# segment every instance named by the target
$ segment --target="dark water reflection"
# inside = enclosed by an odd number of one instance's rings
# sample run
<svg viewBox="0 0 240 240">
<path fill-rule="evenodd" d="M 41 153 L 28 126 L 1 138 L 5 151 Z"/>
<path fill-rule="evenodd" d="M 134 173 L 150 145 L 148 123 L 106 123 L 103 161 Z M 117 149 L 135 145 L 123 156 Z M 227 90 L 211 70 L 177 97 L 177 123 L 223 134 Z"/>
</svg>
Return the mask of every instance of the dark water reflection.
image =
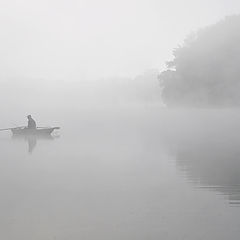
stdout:
<svg viewBox="0 0 240 240">
<path fill-rule="evenodd" d="M 217 111 L 211 110 L 199 110 L 198 114 L 189 112 L 186 119 L 180 123 L 175 133 L 170 136 L 171 142 L 167 142 L 171 147 L 172 153 L 176 155 L 176 162 L 178 167 L 183 171 L 186 178 L 197 186 L 206 189 L 215 191 L 226 196 L 230 204 L 237 206 L 240 204 L 240 129 L 239 114 L 238 110 L 228 111 L 221 110 Z"/>
<path fill-rule="evenodd" d="M 32 154 L 37 145 L 37 142 L 40 141 L 50 141 L 55 139 L 57 137 L 53 137 L 52 135 L 12 135 L 12 140 L 15 141 L 23 141 L 27 143 L 28 149 L 28 153 L 31 154 Z"/>
</svg>

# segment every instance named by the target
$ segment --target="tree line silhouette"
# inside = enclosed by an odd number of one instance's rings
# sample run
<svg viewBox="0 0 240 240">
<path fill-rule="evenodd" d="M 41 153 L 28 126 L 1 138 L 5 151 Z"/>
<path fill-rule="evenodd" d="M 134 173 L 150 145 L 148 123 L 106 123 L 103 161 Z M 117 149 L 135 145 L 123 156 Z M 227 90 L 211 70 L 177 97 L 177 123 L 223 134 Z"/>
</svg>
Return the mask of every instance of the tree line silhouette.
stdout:
<svg viewBox="0 0 240 240">
<path fill-rule="evenodd" d="M 240 15 L 228 16 L 223 20 L 215 24 L 204 28 L 190 34 L 185 40 L 183 44 L 178 46 L 173 52 L 174 57 L 172 61 L 166 62 L 167 70 L 162 72 L 159 76 L 160 84 L 162 88 L 162 97 L 164 102 L 169 106 L 175 106 L 179 105 L 199 107 L 219 107 L 240 106 L 240 69 L 239 65 L 240 61 Z"/>
</svg>

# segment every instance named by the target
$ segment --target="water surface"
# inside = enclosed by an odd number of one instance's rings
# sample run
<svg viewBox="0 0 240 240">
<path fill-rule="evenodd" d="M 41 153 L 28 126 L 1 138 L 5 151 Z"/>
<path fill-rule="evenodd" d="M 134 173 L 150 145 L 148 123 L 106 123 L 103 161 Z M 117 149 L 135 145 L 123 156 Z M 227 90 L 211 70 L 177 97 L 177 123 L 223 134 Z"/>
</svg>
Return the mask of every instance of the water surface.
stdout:
<svg viewBox="0 0 240 240">
<path fill-rule="evenodd" d="M 214 240 L 237 239 L 240 234 L 240 208 L 238 208 L 240 200 L 240 146 L 239 127 L 240 113 L 236 110 L 170 110 L 150 106 L 146 107 L 117 108 L 119 109 L 105 108 L 79 111 L 71 114 L 66 117 L 56 114 L 55 119 L 60 119 L 59 124 L 62 128 L 60 132 L 60 137 L 47 139 L 16 139 L 6 132 L 0 136 L 1 149 L 0 154 L 0 187 L 1 191 L 0 208 L 0 238 L 7 240 L 23 239 L 28 240 L 57 239 L 61 240 L 128 239 L 194 239 Z"/>
</svg>

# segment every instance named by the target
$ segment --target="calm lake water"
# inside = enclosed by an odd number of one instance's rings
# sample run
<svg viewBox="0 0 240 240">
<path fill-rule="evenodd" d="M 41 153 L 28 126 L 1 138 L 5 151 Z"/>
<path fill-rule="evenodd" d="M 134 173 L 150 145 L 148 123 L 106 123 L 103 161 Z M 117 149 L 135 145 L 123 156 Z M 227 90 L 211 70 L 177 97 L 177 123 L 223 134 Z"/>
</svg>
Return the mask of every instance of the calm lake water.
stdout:
<svg viewBox="0 0 240 240">
<path fill-rule="evenodd" d="M 153 106 L 121 108 L 115 109 L 107 108 L 87 110 L 71 113 L 54 115 L 54 119 L 60 119 L 60 135 L 53 138 L 28 139 L 24 138 L 12 138 L 10 133 L 0 133 L 0 187 L 1 191 L 0 206 L 0 238 L 6 240 L 40 240 L 44 239 L 59 240 L 115 240 L 119 239 L 140 240 L 178 239 L 191 240 L 236 240 L 240 235 L 240 178 L 240 110 L 168 110 Z"/>
</svg>

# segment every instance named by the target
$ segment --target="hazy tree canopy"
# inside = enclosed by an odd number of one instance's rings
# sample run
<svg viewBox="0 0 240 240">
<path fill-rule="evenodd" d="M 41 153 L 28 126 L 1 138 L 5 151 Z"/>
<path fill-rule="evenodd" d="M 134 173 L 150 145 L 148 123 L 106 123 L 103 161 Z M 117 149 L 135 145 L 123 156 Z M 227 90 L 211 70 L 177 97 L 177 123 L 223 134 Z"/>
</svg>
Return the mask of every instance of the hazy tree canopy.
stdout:
<svg viewBox="0 0 240 240">
<path fill-rule="evenodd" d="M 168 70 L 161 73 L 159 77 L 162 88 L 162 97 L 164 102 L 169 106 L 184 105 L 204 107 L 213 106 L 240 106 L 240 69 L 239 65 L 240 61 L 240 15 L 228 17 L 214 25 L 205 28 L 193 33 L 185 39 L 184 44 L 173 51 L 174 59 L 167 63 Z"/>
</svg>

